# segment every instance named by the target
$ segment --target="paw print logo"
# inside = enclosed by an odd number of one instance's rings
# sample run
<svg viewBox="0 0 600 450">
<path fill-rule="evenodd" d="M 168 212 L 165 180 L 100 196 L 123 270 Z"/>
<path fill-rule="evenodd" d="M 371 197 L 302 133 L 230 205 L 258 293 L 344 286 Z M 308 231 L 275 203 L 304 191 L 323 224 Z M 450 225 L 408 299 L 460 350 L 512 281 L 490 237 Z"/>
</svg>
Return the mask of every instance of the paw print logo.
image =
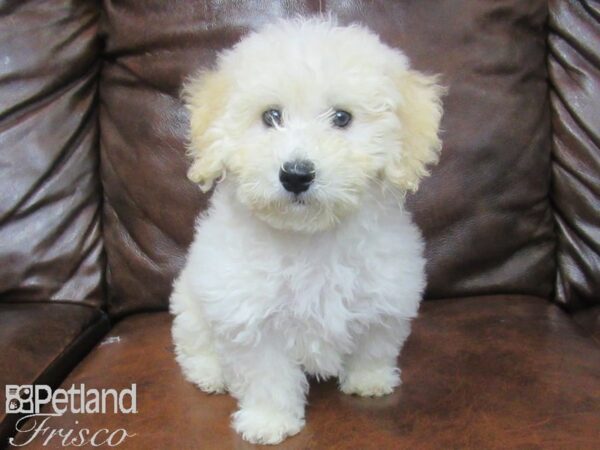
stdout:
<svg viewBox="0 0 600 450">
<path fill-rule="evenodd" d="M 32 386 L 27 385 L 23 386 L 15 385 L 6 385 L 5 395 L 6 397 L 6 413 L 32 413 L 34 408 L 33 395 L 33 391 Z"/>
</svg>

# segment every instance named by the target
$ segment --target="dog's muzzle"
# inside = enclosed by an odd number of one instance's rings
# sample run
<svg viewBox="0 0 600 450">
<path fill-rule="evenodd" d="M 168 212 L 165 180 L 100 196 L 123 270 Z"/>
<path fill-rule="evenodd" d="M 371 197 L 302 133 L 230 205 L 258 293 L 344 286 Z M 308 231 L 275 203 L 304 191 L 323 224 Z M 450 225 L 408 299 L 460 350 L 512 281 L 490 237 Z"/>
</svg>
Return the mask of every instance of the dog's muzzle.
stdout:
<svg viewBox="0 0 600 450">
<path fill-rule="evenodd" d="M 315 168 L 313 163 L 308 160 L 294 160 L 283 164 L 279 172 L 279 179 L 283 187 L 288 191 L 297 195 L 308 190 L 315 177 Z"/>
</svg>

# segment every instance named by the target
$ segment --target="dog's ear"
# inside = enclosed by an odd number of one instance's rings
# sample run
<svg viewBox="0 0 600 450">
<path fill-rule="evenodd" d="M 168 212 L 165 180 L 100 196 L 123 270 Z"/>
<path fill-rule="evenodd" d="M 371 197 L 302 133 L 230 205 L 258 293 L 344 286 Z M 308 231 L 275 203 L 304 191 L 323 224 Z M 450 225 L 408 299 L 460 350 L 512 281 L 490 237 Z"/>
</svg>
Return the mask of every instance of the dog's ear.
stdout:
<svg viewBox="0 0 600 450">
<path fill-rule="evenodd" d="M 222 151 L 220 143 L 222 138 L 214 122 L 221 117 L 225 110 L 229 88 L 229 83 L 226 77 L 218 71 L 206 71 L 190 79 L 185 83 L 182 94 L 186 106 L 190 113 L 190 121 L 188 155 L 194 160 L 187 173 L 188 178 L 199 185 L 202 191 L 206 192 L 211 189 L 215 181 L 223 175 L 225 170 Z"/>
<path fill-rule="evenodd" d="M 427 165 L 437 163 L 441 147 L 441 141 L 438 135 L 442 111 L 441 97 L 445 93 L 445 89 L 439 85 L 437 77 L 425 75 L 410 69 L 403 68 L 394 72 L 393 80 L 399 95 L 398 101 L 394 109 L 400 123 L 400 149 L 391 156 L 391 160 L 383 172 L 388 180 L 403 190 L 412 192 L 416 191 L 422 178 L 428 175 Z"/>
</svg>

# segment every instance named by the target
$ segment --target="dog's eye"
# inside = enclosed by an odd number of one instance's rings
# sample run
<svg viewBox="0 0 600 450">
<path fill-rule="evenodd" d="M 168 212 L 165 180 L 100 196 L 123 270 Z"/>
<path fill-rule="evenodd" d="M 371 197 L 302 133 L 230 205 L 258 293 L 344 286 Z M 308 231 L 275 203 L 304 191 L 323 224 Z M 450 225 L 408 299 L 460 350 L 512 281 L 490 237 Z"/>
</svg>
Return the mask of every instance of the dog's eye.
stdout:
<svg viewBox="0 0 600 450">
<path fill-rule="evenodd" d="M 264 111 L 262 115 L 262 119 L 265 126 L 270 127 L 278 126 L 282 124 L 282 114 L 280 110 L 276 109 L 269 109 Z"/>
<path fill-rule="evenodd" d="M 352 115 L 348 112 L 343 110 L 335 110 L 332 118 L 332 122 L 334 126 L 339 128 L 343 128 L 347 127 L 350 123 L 352 119 Z"/>
</svg>

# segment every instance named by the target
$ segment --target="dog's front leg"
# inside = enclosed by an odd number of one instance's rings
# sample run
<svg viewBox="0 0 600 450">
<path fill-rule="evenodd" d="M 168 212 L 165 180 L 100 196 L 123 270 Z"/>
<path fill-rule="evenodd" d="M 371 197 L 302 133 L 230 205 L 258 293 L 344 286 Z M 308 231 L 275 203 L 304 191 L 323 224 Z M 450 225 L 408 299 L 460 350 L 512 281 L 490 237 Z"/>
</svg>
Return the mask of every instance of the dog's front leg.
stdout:
<svg viewBox="0 0 600 450">
<path fill-rule="evenodd" d="M 304 415 L 305 399 L 308 388 L 306 377 L 299 365 L 280 348 L 280 339 L 267 339 L 263 335 L 259 344 L 242 349 L 238 346 L 230 348 L 228 369 L 229 387 L 231 394 L 237 398 L 239 409 L 233 415 L 233 427 L 248 442 L 263 444 L 277 444 L 288 436 L 296 435 L 304 425 Z"/>
<path fill-rule="evenodd" d="M 406 339 L 410 333 L 410 319 L 391 319 L 382 324 L 373 324 L 358 338 L 358 342 L 354 352 L 345 358 L 342 372 L 340 376 L 340 388 L 343 393 L 377 397 L 389 394 L 401 383 L 400 370 L 397 366 L 397 357 Z"/>
</svg>

